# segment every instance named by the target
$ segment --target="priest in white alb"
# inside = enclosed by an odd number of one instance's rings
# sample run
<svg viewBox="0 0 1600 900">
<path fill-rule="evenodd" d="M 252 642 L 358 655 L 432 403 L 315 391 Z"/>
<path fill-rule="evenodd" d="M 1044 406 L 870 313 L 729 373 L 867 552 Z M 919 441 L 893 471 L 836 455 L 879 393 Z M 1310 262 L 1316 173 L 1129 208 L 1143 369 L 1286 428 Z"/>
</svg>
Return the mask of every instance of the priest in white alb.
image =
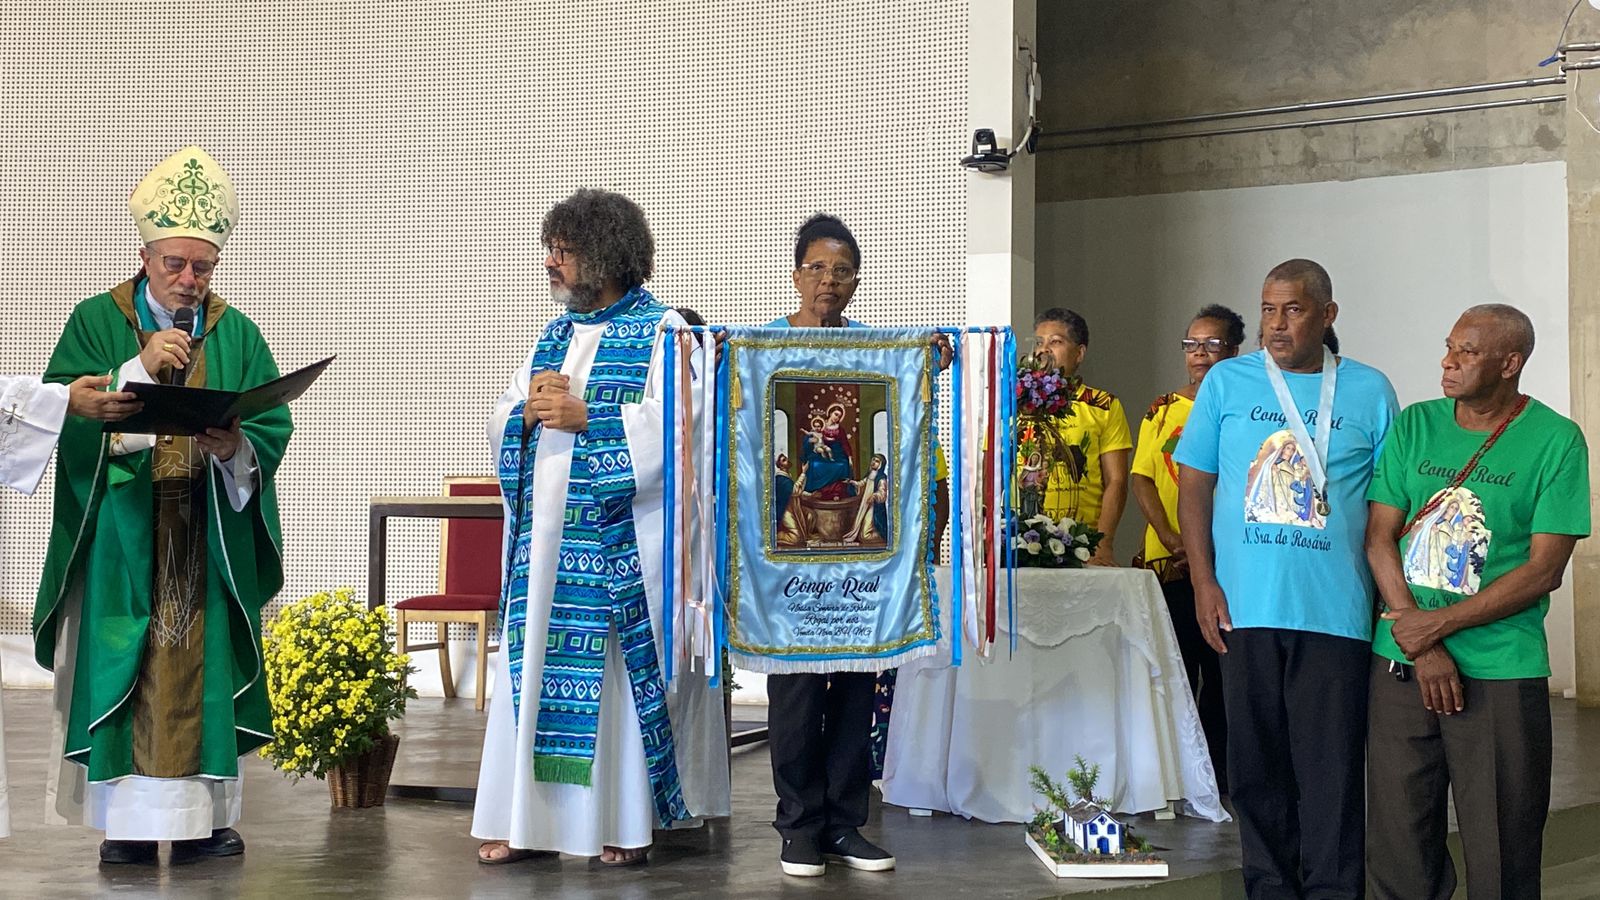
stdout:
<svg viewBox="0 0 1600 900">
<path fill-rule="evenodd" d="M 105 390 L 111 381 L 110 376 L 84 376 L 68 384 L 44 383 L 33 376 L 0 376 L 0 484 L 27 495 L 35 491 L 52 456 L 67 415 L 116 422 L 138 411 L 142 406 L 131 393 Z M 0 839 L 10 835 L 8 787 L 5 768 L 3 716 L 0 716 Z"/>
<path fill-rule="evenodd" d="M 67 416 L 106 421 L 119 421 L 140 410 L 142 406 L 131 392 L 105 390 L 112 380 L 110 375 L 83 376 L 68 384 L 46 383 L 35 377 L 0 375 L 0 484 L 27 495 L 34 493 L 52 457 Z"/>
<path fill-rule="evenodd" d="M 668 690 L 662 666 L 662 367 L 655 352 L 661 324 L 682 325 L 682 319 L 642 287 L 653 268 L 653 240 L 641 209 L 621 195 L 585 188 L 549 211 L 541 230 L 552 293 L 567 311 L 551 322 L 497 406 L 488 428 L 506 508 L 500 644 L 472 827 L 482 864 L 500 865 L 552 852 L 595 857 L 608 866 L 645 862 L 655 830 L 729 814 L 730 792 L 722 696 L 704 677 L 684 675 Z"/>
</svg>

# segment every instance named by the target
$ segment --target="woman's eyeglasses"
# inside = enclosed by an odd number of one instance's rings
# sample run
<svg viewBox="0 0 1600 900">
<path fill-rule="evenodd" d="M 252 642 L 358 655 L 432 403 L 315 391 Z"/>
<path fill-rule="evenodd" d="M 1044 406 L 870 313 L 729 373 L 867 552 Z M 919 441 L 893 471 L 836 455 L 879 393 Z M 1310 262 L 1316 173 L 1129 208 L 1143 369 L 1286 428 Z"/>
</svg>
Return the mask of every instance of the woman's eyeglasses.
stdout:
<svg viewBox="0 0 1600 900">
<path fill-rule="evenodd" d="M 825 274 L 831 274 L 834 281 L 843 284 L 855 281 L 857 277 L 857 271 L 849 266 L 841 265 L 829 266 L 821 262 L 802 265 L 799 269 L 802 276 L 815 280 L 821 280 Z"/>
<path fill-rule="evenodd" d="M 1233 347 L 1233 343 L 1217 338 L 1211 338 L 1203 340 L 1185 338 L 1180 341 L 1184 353 L 1192 353 L 1202 350 L 1209 355 L 1219 355 L 1227 349 Z"/>
</svg>

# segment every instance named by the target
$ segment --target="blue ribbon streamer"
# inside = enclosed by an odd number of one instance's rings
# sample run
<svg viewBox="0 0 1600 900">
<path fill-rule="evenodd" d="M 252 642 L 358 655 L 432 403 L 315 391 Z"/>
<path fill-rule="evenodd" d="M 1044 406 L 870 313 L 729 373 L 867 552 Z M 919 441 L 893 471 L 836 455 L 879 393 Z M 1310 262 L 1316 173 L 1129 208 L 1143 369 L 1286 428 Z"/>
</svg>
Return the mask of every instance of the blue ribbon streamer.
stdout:
<svg viewBox="0 0 1600 900">
<path fill-rule="evenodd" d="M 731 572 L 729 568 L 728 501 L 728 472 L 731 404 L 729 394 L 731 353 L 726 345 L 718 355 L 715 372 L 717 383 L 716 438 L 713 453 L 715 472 L 715 526 L 717 553 L 717 578 L 713 616 L 713 626 L 718 660 L 711 686 L 720 688 L 722 668 L 720 661 L 728 646 L 726 603 Z"/>
<path fill-rule="evenodd" d="M 676 428 L 677 346 L 676 337 L 671 327 L 663 330 L 664 348 L 666 355 L 663 423 L 665 427 L 664 446 L 664 546 L 666 563 L 663 567 L 665 584 L 663 599 L 663 632 L 665 652 L 664 675 L 665 683 L 670 686 L 674 675 L 673 627 L 676 583 L 678 577 L 675 527 L 677 515 L 675 486 L 676 478 Z"/>
<path fill-rule="evenodd" d="M 937 453 L 927 453 L 926 458 L 926 478 L 930 489 L 926 492 L 927 500 L 927 514 L 929 523 L 935 523 L 937 516 Z M 925 560 L 925 575 L 932 594 L 932 607 L 936 612 L 940 602 L 935 575 L 935 568 L 938 550 L 938 535 L 934 534 L 935 540 L 929 542 Z M 926 428 L 937 438 L 938 428 L 938 391 L 934 389 L 929 391 L 930 399 L 927 410 Z M 936 613 L 933 622 L 936 642 L 942 634 Z M 938 369 L 931 365 L 927 377 L 934 380 L 938 374 Z M 938 354 L 938 349 L 930 349 L 929 354 L 934 355 Z"/>
<path fill-rule="evenodd" d="M 1004 343 L 1002 364 L 1003 372 L 1002 384 L 1006 386 L 1005 400 L 1003 404 L 1005 459 L 1005 494 L 1007 509 L 1004 554 L 1007 571 L 1007 601 L 1010 638 L 1008 651 L 1014 657 L 1018 644 L 1014 579 L 1015 567 L 1015 551 L 1014 540 L 1017 524 L 1015 516 L 1010 513 L 1011 484 L 1014 462 L 1017 456 L 1016 413 L 1017 400 L 1015 386 L 1017 382 L 1017 365 L 1014 332 L 1007 328 L 1004 334 Z"/>
<path fill-rule="evenodd" d="M 963 466 L 963 444 L 962 423 L 964 412 L 964 397 L 963 376 L 965 363 L 962 351 L 962 341 L 959 334 L 952 343 L 953 353 L 952 367 L 953 385 L 952 421 L 954 450 L 952 519 L 955 524 L 952 566 L 953 595 L 951 605 L 951 665 L 958 668 L 961 664 L 962 607 L 965 597 L 965 580 L 961 536 L 964 532 L 962 519 L 964 491 L 962 474 Z"/>
</svg>

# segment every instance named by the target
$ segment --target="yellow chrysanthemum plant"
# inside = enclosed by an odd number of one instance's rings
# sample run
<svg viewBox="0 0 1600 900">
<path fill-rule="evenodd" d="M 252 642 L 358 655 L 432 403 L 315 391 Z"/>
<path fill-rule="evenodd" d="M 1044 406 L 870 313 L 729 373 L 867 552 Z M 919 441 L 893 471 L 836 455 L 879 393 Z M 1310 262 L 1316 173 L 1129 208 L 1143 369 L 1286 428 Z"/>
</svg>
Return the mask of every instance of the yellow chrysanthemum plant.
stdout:
<svg viewBox="0 0 1600 900">
<path fill-rule="evenodd" d="M 405 677 L 410 671 L 409 656 L 394 652 L 386 608 L 367 609 L 348 587 L 329 592 L 319 592 L 287 605 L 264 629 L 265 669 L 273 716 L 274 741 L 258 751 L 277 768 L 296 779 L 308 775 L 321 779 L 332 769 L 365 754 L 389 734 L 389 723 L 403 716 L 407 699 L 416 699 L 416 691 L 406 686 Z"/>
</svg>

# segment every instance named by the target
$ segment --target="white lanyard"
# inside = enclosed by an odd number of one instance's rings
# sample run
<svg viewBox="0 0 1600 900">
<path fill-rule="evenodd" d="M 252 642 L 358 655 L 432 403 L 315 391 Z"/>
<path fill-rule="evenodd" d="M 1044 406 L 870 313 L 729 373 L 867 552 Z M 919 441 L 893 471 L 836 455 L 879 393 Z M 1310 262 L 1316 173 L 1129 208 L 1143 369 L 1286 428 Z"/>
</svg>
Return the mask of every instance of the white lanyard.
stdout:
<svg viewBox="0 0 1600 900">
<path fill-rule="evenodd" d="M 1332 411 L 1337 379 L 1337 367 L 1332 352 L 1324 345 L 1320 396 L 1316 422 L 1317 433 L 1315 444 L 1311 439 L 1301 414 L 1290 392 L 1282 372 L 1268 351 L 1262 351 L 1267 373 L 1286 421 L 1297 442 L 1309 468 L 1320 513 L 1327 515 L 1327 486 L 1326 461 L 1331 439 Z"/>
</svg>

